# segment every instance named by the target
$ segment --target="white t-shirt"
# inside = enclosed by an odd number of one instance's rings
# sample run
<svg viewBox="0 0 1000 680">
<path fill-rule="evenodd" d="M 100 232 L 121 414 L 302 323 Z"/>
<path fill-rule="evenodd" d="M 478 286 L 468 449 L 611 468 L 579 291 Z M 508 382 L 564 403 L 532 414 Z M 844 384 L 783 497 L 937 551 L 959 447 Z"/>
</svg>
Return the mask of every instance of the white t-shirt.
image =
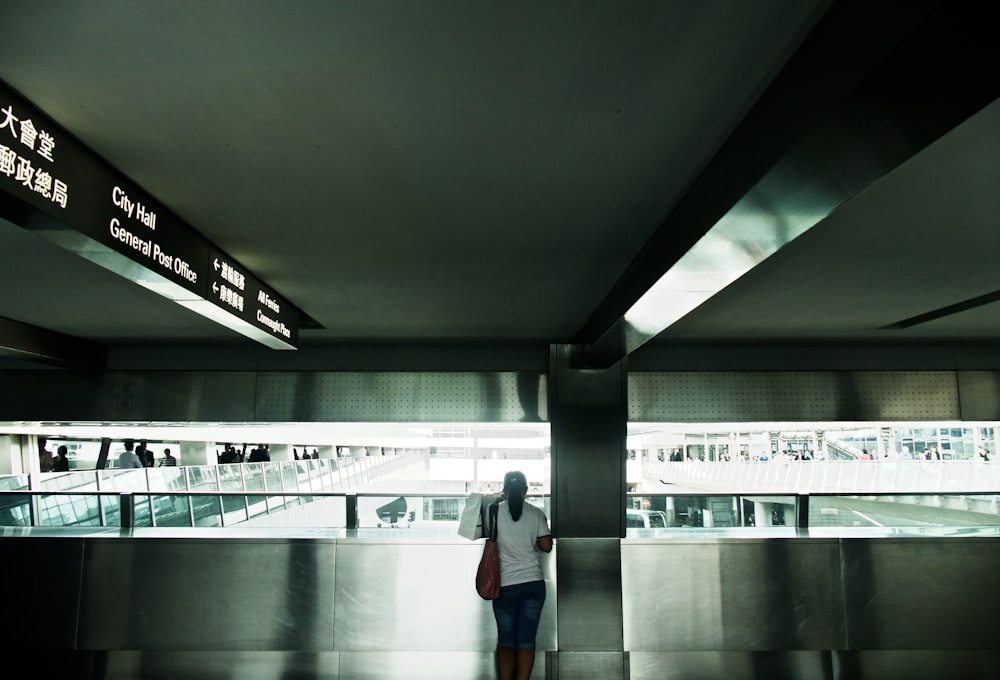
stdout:
<svg viewBox="0 0 1000 680">
<path fill-rule="evenodd" d="M 501 569 L 501 586 L 506 586 L 541 580 L 543 575 L 540 559 L 541 553 L 536 544 L 537 538 L 551 534 L 544 511 L 525 501 L 520 519 L 516 523 L 511 517 L 508 503 L 504 501 L 499 504 L 497 518 L 498 541 Z"/>
<path fill-rule="evenodd" d="M 143 466 L 138 456 L 134 453 L 126 450 L 121 453 L 118 458 L 119 468 L 142 468 Z"/>
</svg>

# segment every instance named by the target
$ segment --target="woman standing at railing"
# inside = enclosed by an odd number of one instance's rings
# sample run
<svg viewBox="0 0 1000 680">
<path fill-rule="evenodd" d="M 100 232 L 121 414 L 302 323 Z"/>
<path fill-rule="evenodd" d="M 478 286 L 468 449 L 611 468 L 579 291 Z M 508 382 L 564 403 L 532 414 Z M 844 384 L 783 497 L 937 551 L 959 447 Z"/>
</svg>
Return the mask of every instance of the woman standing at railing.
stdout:
<svg viewBox="0 0 1000 680">
<path fill-rule="evenodd" d="M 525 502 L 528 486 L 525 475 L 517 470 L 504 474 L 503 499 L 499 504 L 496 516 L 498 544 L 501 564 L 500 595 L 492 603 L 498 631 L 497 668 L 500 680 L 529 680 L 534 663 L 536 634 L 546 594 L 540 554 L 552 551 L 553 542 L 546 516 L 542 510 Z"/>
</svg>

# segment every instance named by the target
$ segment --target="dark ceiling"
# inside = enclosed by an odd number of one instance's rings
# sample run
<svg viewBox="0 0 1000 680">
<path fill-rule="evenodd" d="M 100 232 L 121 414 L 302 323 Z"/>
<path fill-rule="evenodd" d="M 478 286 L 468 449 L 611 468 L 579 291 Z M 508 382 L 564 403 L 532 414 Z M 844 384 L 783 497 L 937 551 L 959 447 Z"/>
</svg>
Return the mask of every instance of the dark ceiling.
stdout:
<svg viewBox="0 0 1000 680">
<path fill-rule="evenodd" d="M 495 3 L 443 2 L 174 2 L 6 0 L 0 8 L 0 78 L 303 311 L 307 321 L 298 338 L 302 349 L 344 344 L 590 346 L 615 335 L 629 306 L 706 232 L 724 218 L 740 226 L 809 216 L 816 225 L 653 338 L 651 345 L 699 342 L 863 342 L 992 341 L 1000 337 L 1000 306 L 990 297 L 1000 286 L 995 258 L 1000 249 L 1000 88 L 983 3 L 832 3 L 809 0 Z M 106 348 L 196 343 L 243 347 L 254 342 L 165 300 L 18 225 L 0 219 L 0 317 L 21 326 Z"/>
</svg>

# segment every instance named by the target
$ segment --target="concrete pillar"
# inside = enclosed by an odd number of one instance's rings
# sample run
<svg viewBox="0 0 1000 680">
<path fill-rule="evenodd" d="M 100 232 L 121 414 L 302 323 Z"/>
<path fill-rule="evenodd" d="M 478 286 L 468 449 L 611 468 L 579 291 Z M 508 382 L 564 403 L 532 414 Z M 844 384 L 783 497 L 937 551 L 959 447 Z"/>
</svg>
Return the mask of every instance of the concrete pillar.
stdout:
<svg viewBox="0 0 1000 680">
<path fill-rule="evenodd" d="M 292 446 L 285 444 L 271 444 L 268 446 L 269 456 L 271 461 L 290 461 L 294 460 L 292 450 Z"/>
<path fill-rule="evenodd" d="M 665 509 L 666 521 L 668 527 L 676 525 L 676 510 L 674 497 L 666 497 Z"/>
<path fill-rule="evenodd" d="M 754 509 L 755 523 L 756 527 L 773 526 L 771 513 L 772 503 L 754 501 L 753 505 Z"/>
<path fill-rule="evenodd" d="M 896 449 L 895 434 L 894 428 L 890 427 L 884 427 L 882 431 L 885 441 L 885 452 L 882 454 L 890 459 L 897 459 L 898 453 Z"/>
<path fill-rule="evenodd" d="M 552 475 L 552 519 L 557 537 L 624 537 L 625 473 L 627 417 L 626 390 L 627 372 L 620 363 L 603 370 L 569 368 L 569 346 L 553 346 L 549 386 L 551 419 Z"/>
<path fill-rule="evenodd" d="M 796 508 L 794 504 L 787 504 L 783 503 L 779 505 L 779 512 L 781 512 L 784 520 L 784 526 L 793 527 L 797 526 L 796 513 Z"/>
<path fill-rule="evenodd" d="M 571 366 L 572 347 L 563 345 L 550 347 L 549 389 L 552 451 L 552 530 L 557 540 L 558 630 L 560 657 L 570 660 L 580 653 L 580 663 L 592 663 L 595 653 L 608 656 L 608 667 L 617 669 L 605 680 L 619 680 L 624 677 L 624 656 L 620 537 L 625 536 L 627 397 L 627 369 L 625 359 L 606 369 L 578 369 Z"/>
<path fill-rule="evenodd" d="M 20 474 L 22 469 L 19 436 L 13 435 L 0 435 L 0 474 Z"/>
<path fill-rule="evenodd" d="M 825 431 L 816 431 L 816 449 L 814 455 L 817 458 L 821 457 L 824 460 L 829 460 L 829 453 L 828 442 Z"/>
<path fill-rule="evenodd" d="M 196 442 L 184 441 L 179 443 L 179 451 L 173 453 L 178 459 L 178 465 L 200 466 L 205 465 L 214 465 L 218 463 L 215 442 Z"/>
<path fill-rule="evenodd" d="M 39 453 L 40 449 L 38 437 L 33 435 L 21 437 L 21 453 L 20 457 L 22 469 L 22 474 L 29 474 L 32 478 L 32 488 L 37 488 L 38 484 L 38 476 L 42 473 L 40 472 Z M 48 448 L 47 442 L 45 447 Z"/>
</svg>

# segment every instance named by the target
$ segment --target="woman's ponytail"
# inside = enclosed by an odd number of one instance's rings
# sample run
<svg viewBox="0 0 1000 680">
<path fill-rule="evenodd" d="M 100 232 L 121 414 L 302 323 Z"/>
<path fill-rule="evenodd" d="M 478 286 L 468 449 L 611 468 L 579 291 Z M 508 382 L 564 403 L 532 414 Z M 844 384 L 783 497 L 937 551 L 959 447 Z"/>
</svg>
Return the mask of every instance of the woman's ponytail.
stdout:
<svg viewBox="0 0 1000 680">
<path fill-rule="evenodd" d="M 518 521 L 522 515 L 525 497 L 528 487 L 525 475 L 519 471 L 511 471 L 505 474 L 503 490 L 507 501 L 511 516 L 514 521 Z"/>
</svg>

